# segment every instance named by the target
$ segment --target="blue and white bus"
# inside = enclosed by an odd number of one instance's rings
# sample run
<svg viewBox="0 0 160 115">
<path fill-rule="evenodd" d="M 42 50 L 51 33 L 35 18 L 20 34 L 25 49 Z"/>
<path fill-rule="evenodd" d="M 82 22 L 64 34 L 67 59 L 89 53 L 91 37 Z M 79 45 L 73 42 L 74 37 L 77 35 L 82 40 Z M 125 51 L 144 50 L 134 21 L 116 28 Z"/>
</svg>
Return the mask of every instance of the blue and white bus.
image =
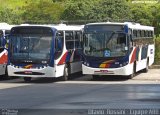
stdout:
<svg viewBox="0 0 160 115">
<path fill-rule="evenodd" d="M 23 25 L 17 26 L 12 28 L 11 31 L 9 38 L 10 39 L 9 44 L 9 53 L 8 74 L 10 76 L 18 76 L 23 77 L 25 81 L 30 81 L 32 77 L 33 78 L 38 77 L 61 77 L 62 80 L 67 80 L 69 75 L 73 73 L 80 72 L 82 69 L 81 55 L 82 51 L 82 30 L 84 26 L 83 25 L 71 26 L 63 24 L 58 24 L 60 25 Z"/>
<path fill-rule="evenodd" d="M 141 70 L 148 71 L 148 67 L 152 65 L 154 61 L 154 54 L 155 50 L 154 39 L 153 40 L 154 34 L 154 27 L 141 25 L 137 23 L 125 22 L 126 23 L 105 22 L 103 23 L 90 23 L 85 25 L 84 30 L 84 46 L 83 50 L 84 58 L 83 62 L 82 67 L 83 74 L 88 74 L 93 75 L 93 78 L 96 78 L 100 75 L 119 75 L 130 76 L 131 79 L 135 74 L 137 72 Z"/>
<path fill-rule="evenodd" d="M 9 34 L 11 29 L 13 26 L 6 23 L 0 23 L 0 75 L 2 75 L 6 74 L 6 67 L 8 60 L 8 52 L 6 48 L 7 48 L 6 45 L 6 41 L 7 41 L 5 36 Z"/>
</svg>

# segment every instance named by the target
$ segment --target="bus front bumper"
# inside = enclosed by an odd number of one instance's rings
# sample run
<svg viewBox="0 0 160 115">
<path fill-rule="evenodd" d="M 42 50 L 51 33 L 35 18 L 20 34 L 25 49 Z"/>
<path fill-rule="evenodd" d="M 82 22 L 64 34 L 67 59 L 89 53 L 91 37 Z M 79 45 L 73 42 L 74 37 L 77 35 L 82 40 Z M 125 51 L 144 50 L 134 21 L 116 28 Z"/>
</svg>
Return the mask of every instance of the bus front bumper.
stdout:
<svg viewBox="0 0 160 115">
<path fill-rule="evenodd" d="M 129 64 L 125 66 L 118 68 L 92 68 L 87 66 L 83 64 L 82 65 L 82 70 L 83 74 L 98 75 L 122 75 L 127 76 L 132 74 L 133 68 L 133 64 Z"/>
<path fill-rule="evenodd" d="M 17 68 L 14 66 L 8 65 L 7 67 L 8 71 L 8 75 L 10 76 L 14 76 L 27 77 L 56 77 L 55 72 L 55 68 L 51 67 L 47 66 L 49 67 L 46 67 L 38 69 L 32 69 L 34 68 L 31 69 Z"/>
</svg>

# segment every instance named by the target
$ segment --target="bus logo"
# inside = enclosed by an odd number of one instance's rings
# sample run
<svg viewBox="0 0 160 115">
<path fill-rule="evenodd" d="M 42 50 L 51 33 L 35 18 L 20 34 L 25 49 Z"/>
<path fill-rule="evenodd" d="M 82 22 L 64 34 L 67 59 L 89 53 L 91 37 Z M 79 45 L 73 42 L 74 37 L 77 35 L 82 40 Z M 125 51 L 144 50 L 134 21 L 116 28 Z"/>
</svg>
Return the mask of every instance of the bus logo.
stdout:
<svg viewBox="0 0 160 115">
<path fill-rule="evenodd" d="M 110 57 L 110 51 L 109 50 L 105 50 L 104 53 L 105 58 L 106 57 Z"/>
</svg>

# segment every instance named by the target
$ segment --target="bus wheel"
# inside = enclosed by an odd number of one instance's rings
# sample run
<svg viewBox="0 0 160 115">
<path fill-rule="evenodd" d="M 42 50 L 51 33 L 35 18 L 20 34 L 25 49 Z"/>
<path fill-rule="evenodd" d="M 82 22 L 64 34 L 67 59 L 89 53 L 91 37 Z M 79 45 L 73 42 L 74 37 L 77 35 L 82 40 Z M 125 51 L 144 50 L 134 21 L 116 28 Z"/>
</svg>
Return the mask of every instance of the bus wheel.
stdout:
<svg viewBox="0 0 160 115">
<path fill-rule="evenodd" d="M 129 75 L 129 79 L 133 79 L 131 78 L 135 77 L 136 71 L 136 64 L 134 62 L 132 73 L 133 74 Z"/>
<path fill-rule="evenodd" d="M 24 77 L 24 81 L 26 82 L 30 82 L 31 81 L 31 77 Z"/>
<path fill-rule="evenodd" d="M 146 68 L 144 70 L 145 73 L 147 73 L 149 69 L 149 59 L 147 59 Z"/>
<path fill-rule="evenodd" d="M 67 81 L 68 79 L 69 73 L 68 66 L 65 66 L 64 71 L 64 73 L 62 77 L 61 76 L 61 81 Z"/>
</svg>

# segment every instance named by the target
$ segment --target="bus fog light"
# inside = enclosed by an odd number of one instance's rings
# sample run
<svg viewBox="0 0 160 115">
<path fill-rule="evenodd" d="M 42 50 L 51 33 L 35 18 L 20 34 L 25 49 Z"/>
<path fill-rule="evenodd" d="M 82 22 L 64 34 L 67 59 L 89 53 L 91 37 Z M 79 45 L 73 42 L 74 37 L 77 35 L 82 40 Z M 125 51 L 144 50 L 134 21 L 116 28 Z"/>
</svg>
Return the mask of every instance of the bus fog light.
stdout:
<svg viewBox="0 0 160 115">
<path fill-rule="evenodd" d="M 119 62 L 115 62 L 115 64 L 119 64 Z"/>
</svg>

